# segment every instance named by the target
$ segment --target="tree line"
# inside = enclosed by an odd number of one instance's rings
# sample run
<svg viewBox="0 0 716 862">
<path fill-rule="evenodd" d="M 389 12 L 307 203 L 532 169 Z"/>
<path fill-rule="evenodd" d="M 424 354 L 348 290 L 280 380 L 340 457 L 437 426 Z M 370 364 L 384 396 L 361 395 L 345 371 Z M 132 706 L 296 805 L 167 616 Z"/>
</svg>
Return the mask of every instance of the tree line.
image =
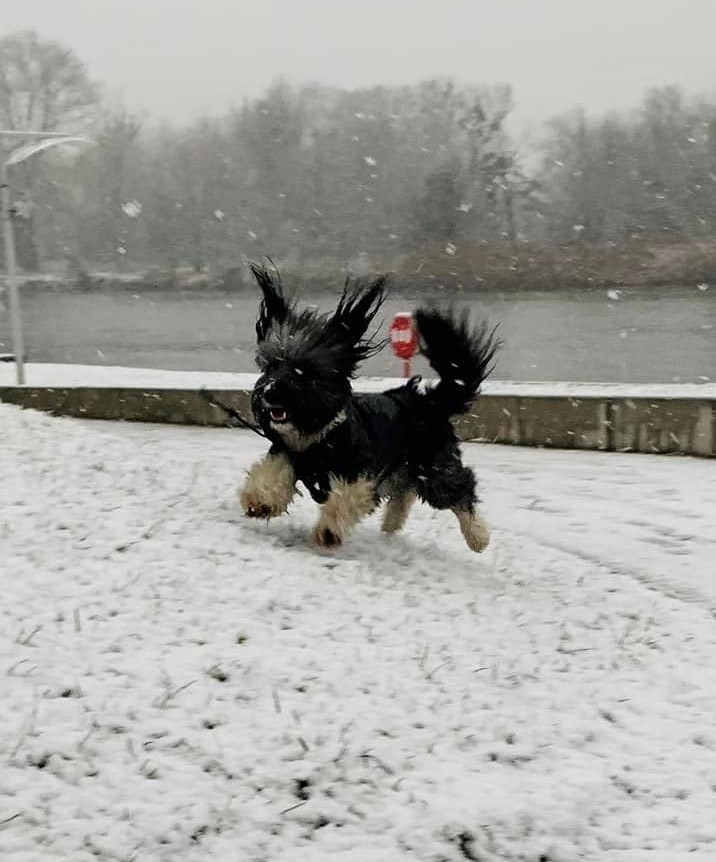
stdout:
<svg viewBox="0 0 716 862">
<path fill-rule="evenodd" d="M 55 150 L 10 170 L 19 258 L 27 271 L 64 264 L 77 270 L 104 268 L 114 272 L 151 267 L 169 271 L 182 267 L 225 273 L 266 252 L 306 273 L 328 261 L 359 269 L 440 259 L 446 272 L 469 255 L 496 255 L 500 261 L 533 259 L 567 249 L 572 253 L 710 240 L 716 226 L 716 101 L 687 97 L 675 86 L 651 90 L 634 112 L 591 117 L 579 109 L 550 121 L 537 147 L 522 153 L 507 129 L 513 103 L 509 86 L 463 86 L 449 80 L 428 80 L 408 86 L 342 90 L 319 86 L 293 86 L 278 80 L 264 94 L 220 116 L 203 118 L 184 126 L 158 125 L 125 109 L 108 105 L 80 59 L 69 49 L 26 31 L 0 38 L 0 126 L 5 129 L 88 131 L 98 144 L 80 154 Z"/>
</svg>

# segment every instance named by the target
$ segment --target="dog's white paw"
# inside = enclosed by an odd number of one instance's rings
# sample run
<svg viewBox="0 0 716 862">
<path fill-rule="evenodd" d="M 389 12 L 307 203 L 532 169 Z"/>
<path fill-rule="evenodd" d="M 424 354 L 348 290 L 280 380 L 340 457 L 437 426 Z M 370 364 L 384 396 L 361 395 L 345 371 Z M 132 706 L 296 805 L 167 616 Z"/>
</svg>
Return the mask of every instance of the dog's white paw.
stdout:
<svg viewBox="0 0 716 862">
<path fill-rule="evenodd" d="M 246 516 L 259 519 L 268 519 L 281 516 L 286 513 L 287 509 L 295 494 L 295 477 L 292 467 L 285 457 L 278 455 L 269 455 L 262 460 L 253 465 L 250 470 L 245 484 L 239 493 L 240 503 Z"/>
<path fill-rule="evenodd" d="M 341 535 L 325 525 L 319 524 L 314 528 L 313 535 L 313 541 L 319 548 L 326 549 L 336 549 L 342 545 L 343 539 Z"/>
<path fill-rule="evenodd" d="M 270 519 L 285 514 L 286 510 L 261 500 L 250 499 L 243 494 L 241 496 L 241 503 L 244 513 L 247 517 L 259 519 Z"/>
<path fill-rule="evenodd" d="M 456 510 L 455 513 L 457 517 L 462 534 L 469 548 L 476 553 L 481 553 L 488 547 L 490 540 L 490 532 L 488 527 L 484 520 L 475 512 L 463 511 Z"/>
</svg>

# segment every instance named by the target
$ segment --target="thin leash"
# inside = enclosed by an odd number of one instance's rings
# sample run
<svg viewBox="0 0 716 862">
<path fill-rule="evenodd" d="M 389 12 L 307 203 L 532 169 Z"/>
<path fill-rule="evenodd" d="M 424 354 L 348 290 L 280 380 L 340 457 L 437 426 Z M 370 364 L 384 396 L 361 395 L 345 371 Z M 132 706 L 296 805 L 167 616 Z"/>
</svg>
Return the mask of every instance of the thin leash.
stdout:
<svg viewBox="0 0 716 862">
<path fill-rule="evenodd" d="M 210 392 L 203 386 L 199 391 L 200 396 L 213 406 L 219 409 L 241 426 L 252 431 L 263 438 L 267 438 L 267 435 L 256 425 L 246 419 L 236 410 L 220 401 Z M 235 425 L 228 427 L 236 427 Z"/>
</svg>

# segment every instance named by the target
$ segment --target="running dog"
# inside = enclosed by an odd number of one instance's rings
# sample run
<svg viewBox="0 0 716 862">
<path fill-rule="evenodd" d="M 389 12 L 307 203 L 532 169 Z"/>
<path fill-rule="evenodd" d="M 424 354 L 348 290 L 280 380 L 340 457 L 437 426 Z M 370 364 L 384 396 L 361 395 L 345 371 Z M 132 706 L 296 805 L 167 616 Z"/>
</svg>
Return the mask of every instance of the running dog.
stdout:
<svg viewBox="0 0 716 862">
<path fill-rule="evenodd" d="M 473 471 L 462 463 L 458 441 L 450 418 L 467 411 L 491 370 L 500 342 L 485 324 L 472 325 L 467 314 L 420 307 L 413 313 L 422 351 L 439 379 L 426 386 L 419 376 L 382 393 L 354 393 L 350 384 L 360 363 L 384 345 L 367 331 L 386 298 L 386 276 L 356 283 L 347 282 L 334 313 L 325 314 L 313 309 L 302 310 L 285 299 L 279 274 L 253 264 L 251 268 L 262 293 L 256 327 L 259 376 L 252 393 L 252 409 L 257 423 L 272 445 L 266 455 L 251 467 L 239 498 L 246 516 L 263 520 L 285 514 L 301 482 L 321 509 L 312 537 L 320 548 L 338 547 L 356 524 L 385 500 L 382 530 L 390 534 L 402 528 L 416 497 L 436 509 L 453 511 L 469 549 L 481 553 L 489 543 L 489 529 L 477 510 L 476 480 Z"/>
</svg>

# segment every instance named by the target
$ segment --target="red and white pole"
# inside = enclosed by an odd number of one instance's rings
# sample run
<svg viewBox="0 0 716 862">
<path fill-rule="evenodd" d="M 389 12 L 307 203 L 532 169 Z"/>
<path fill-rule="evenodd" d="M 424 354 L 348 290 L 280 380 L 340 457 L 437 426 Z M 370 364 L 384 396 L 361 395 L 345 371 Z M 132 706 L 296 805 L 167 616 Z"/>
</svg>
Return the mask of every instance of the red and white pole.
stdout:
<svg viewBox="0 0 716 862">
<path fill-rule="evenodd" d="M 390 327 L 390 340 L 393 351 L 397 358 L 403 360 L 403 377 L 408 379 L 411 375 L 411 360 L 417 351 L 418 345 L 418 335 L 411 312 L 400 312 L 395 315 Z"/>
</svg>

